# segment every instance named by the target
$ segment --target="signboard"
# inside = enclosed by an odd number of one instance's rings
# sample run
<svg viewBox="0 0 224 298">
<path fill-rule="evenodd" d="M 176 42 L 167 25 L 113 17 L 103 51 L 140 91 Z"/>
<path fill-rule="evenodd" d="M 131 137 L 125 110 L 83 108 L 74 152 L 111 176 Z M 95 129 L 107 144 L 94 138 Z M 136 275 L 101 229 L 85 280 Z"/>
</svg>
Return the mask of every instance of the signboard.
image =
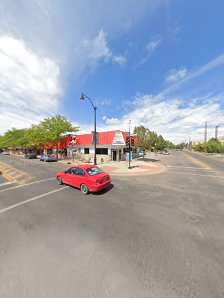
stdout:
<svg viewBox="0 0 224 298">
<path fill-rule="evenodd" d="M 129 152 L 126 152 L 126 161 L 129 161 Z M 130 161 L 132 161 L 132 152 L 130 152 Z"/>
<path fill-rule="evenodd" d="M 113 142 L 113 145 L 125 145 L 125 143 L 123 135 L 121 131 L 116 131 L 115 134 Z"/>
</svg>

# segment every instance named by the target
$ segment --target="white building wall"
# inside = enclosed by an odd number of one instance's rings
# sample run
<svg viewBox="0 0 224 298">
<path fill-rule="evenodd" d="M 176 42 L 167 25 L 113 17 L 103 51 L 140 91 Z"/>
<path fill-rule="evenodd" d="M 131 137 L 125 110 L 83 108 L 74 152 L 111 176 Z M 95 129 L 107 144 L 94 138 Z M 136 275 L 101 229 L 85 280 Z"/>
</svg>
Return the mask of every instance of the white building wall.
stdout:
<svg viewBox="0 0 224 298">
<path fill-rule="evenodd" d="M 89 152 L 90 154 L 94 154 L 94 148 L 90 148 Z"/>
</svg>

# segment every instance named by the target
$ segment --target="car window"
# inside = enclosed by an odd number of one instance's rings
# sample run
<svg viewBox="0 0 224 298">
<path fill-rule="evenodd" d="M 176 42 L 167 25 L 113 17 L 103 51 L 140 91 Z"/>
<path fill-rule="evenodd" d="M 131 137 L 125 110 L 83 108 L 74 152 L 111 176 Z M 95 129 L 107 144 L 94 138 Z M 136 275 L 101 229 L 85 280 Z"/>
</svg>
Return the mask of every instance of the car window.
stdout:
<svg viewBox="0 0 224 298">
<path fill-rule="evenodd" d="M 80 168 L 74 168 L 71 170 L 72 174 L 82 176 L 86 175 L 85 174 L 84 170 Z"/>
<path fill-rule="evenodd" d="M 102 171 L 101 169 L 97 167 L 93 167 L 91 168 L 87 168 L 86 170 L 89 175 L 92 176 L 102 173 L 103 173 L 103 169 Z"/>
</svg>

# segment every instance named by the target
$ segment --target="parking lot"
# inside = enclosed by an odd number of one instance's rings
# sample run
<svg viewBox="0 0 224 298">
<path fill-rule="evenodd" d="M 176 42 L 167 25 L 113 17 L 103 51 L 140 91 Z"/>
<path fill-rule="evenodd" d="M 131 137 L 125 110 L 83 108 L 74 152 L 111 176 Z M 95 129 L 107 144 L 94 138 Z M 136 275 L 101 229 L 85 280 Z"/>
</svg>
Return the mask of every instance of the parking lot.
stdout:
<svg viewBox="0 0 224 298">
<path fill-rule="evenodd" d="M 224 207 L 223 196 L 224 174 L 224 163 L 207 157 L 187 152 L 173 152 L 169 155 L 158 155 L 153 158 L 166 167 L 164 172 L 154 175 L 112 176 L 112 183 L 109 188 L 97 194 L 82 195 L 79 190 L 65 185 L 58 186 L 54 177 L 58 171 L 68 169 L 69 165 L 60 163 L 45 163 L 38 160 L 26 160 L 21 157 L 11 156 L 1 156 L 0 161 L 26 174 L 30 179 L 23 184 L 1 178 L 0 185 L 0 278 L 1 282 L 0 297 L 150 297 L 224 297 L 224 253 L 223 249 L 224 243 Z"/>
</svg>

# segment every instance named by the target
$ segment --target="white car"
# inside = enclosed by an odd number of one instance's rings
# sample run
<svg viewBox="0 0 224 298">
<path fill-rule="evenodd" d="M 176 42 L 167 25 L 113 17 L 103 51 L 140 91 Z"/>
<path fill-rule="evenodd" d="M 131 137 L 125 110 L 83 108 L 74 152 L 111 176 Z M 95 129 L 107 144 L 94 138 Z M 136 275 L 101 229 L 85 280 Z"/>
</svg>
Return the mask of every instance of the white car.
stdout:
<svg viewBox="0 0 224 298">
<path fill-rule="evenodd" d="M 2 154 L 3 155 L 9 155 L 11 154 L 7 151 L 3 151 Z"/>
</svg>

